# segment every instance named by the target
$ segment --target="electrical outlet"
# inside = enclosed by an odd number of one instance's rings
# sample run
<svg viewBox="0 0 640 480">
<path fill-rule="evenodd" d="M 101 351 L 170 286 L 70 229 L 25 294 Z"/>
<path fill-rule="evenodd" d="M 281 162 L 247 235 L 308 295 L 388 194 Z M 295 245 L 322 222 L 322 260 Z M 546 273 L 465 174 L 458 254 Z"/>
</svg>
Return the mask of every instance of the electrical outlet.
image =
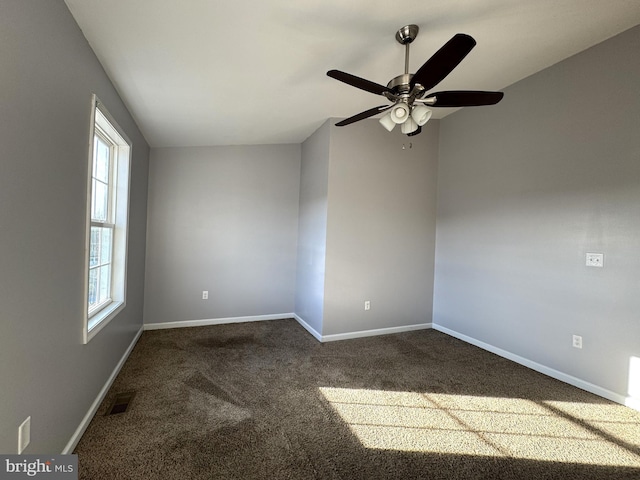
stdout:
<svg viewBox="0 0 640 480">
<path fill-rule="evenodd" d="M 364 302 L 364 310 L 366 311 L 370 310 L 371 306 L 369 301 L 368 300 Z"/>
<path fill-rule="evenodd" d="M 22 454 L 22 453 L 30 443 L 30 426 L 31 418 L 29 415 L 19 427 L 18 434 L 18 454 Z"/>
<path fill-rule="evenodd" d="M 593 267 L 598 267 L 602 268 L 604 266 L 603 263 L 603 254 L 601 253 L 587 253 L 586 256 L 586 266 Z"/>
<path fill-rule="evenodd" d="M 573 335 L 573 338 L 572 343 L 573 347 L 580 349 L 582 348 L 582 336 L 577 335 Z"/>
<path fill-rule="evenodd" d="M 203 291 L 202 294 L 202 299 L 206 300 L 207 298 L 208 300 L 209 292 L 207 291 Z"/>
</svg>

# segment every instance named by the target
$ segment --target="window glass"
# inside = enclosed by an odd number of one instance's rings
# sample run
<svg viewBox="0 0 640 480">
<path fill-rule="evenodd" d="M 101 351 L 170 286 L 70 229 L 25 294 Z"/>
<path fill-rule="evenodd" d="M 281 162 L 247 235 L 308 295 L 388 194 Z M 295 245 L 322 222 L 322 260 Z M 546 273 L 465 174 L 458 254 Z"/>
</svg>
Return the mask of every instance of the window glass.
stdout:
<svg viewBox="0 0 640 480">
<path fill-rule="evenodd" d="M 89 267 L 94 267 L 99 264 L 100 248 L 100 229 L 97 227 L 91 227 L 90 253 Z"/>
<path fill-rule="evenodd" d="M 96 149 L 95 154 L 96 158 L 95 165 L 95 170 L 94 177 L 104 183 L 109 183 L 109 174 L 110 152 L 110 146 L 97 135 L 95 135 Z"/>
<path fill-rule="evenodd" d="M 111 263 L 112 253 L 111 245 L 112 243 L 112 228 L 101 228 L 101 238 L 100 242 L 101 246 L 100 251 L 100 263 L 103 264 Z"/>
<path fill-rule="evenodd" d="M 89 310 L 95 309 L 98 304 L 98 269 L 91 269 L 89 272 L 89 294 L 88 296 Z"/>
<path fill-rule="evenodd" d="M 109 189 L 107 185 L 95 179 L 93 180 L 94 196 L 93 194 L 92 216 L 92 220 L 100 222 L 106 222 L 107 220 L 108 205 L 109 199 Z"/>
</svg>

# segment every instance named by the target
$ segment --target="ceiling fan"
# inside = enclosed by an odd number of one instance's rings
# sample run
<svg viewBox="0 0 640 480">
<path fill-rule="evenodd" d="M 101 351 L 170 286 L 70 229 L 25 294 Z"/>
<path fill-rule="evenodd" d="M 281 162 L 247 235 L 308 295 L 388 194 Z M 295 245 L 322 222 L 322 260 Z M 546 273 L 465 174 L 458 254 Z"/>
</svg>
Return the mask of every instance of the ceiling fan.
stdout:
<svg viewBox="0 0 640 480">
<path fill-rule="evenodd" d="M 345 126 L 389 110 L 379 121 L 389 132 L 399 123 L 402 133 L 411 136 L 418 135 L 433 113 L 428 107 L 459 107 L 493 105 L 498 103 L 503 97 L 503 92 L 473 91 L 461 90 L 427 93 L 445 78 L 466 56 L 477 43 L 471 36 L 459 33 L 454 36 L 445 44 L 413 74 L 409 74 L 409 46 L 417 36 L 420 28 L 416 25 L 407 25 L 398 30 L 395 37 L 400 44 L 405 45 L 405 72 L 391 80 L 386 86 L 337 70 L 327 71 L 328 76 L 360 89 L 386 97 L 393 104 L 375 107 L 338 122 L 335 126 Z"/>
</svg>

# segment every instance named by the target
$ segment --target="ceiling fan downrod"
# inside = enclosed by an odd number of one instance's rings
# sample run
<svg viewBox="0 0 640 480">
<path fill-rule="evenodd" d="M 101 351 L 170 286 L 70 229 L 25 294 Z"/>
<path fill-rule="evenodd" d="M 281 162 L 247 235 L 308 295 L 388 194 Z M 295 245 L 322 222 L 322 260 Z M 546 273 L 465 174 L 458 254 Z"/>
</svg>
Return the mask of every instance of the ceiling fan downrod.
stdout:
<svg viewBox="0 0 640 480">
<path fill-rule="evenodd" d="M 395 37 L 400 44 L 405 45 L 405 66 L 404 73 L 407 74 L 409 73 L 409 56 L 410 44 L 414 41 L 417 36 L 419 32 L 419 28 L 416 24 L 411 24 L 403 27 L 398 30 Z"/>
<path fill-rule="evenodd" d="M 418 91 L 415 96 L 412 91 L 411 82 L 413 75 L 409 73 L 410 44 L 415 40 L 419 32 L 419 27 L 413 23 L 400 28 L 396 33 L 395 38 L 398 43 L 405 46 L 405 63 L 404 74 L 398 76 L 392 79 L 387 85 L 390 93 L 384 95 L 391 101 L 396 102 L 400 100 L 406 103 L 413 103 L 411 97 L 416 98 Z"/>
</svg>

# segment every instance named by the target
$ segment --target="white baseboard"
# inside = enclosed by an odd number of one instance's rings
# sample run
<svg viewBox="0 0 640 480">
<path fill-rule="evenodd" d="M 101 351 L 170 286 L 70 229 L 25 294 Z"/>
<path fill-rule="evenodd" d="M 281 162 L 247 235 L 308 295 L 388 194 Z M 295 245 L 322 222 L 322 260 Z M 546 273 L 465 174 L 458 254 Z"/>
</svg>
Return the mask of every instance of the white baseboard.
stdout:
<svg viewBox="0 0 640 480">
<path fill-rule="evenodd" d="M 82 420 L 80 424 L 63 450 L 61 454 L 71 454 L 77 445 L 90 423 L 109 390 L 110 388 L 143 332 L 143 328 L 141 327 L 136 334 L 134 338 L 116 366 Z"/>
<path fill-rule="evenodd" d="M 351 332 L 346 333 L 326 335 L 322 336 L 322 342 L 326 342 L 343 340 L 383 335 L 400 333 L 418 330 L 428 329 L 432 328 L 432 323 L 425 323 L 421 324 L 417 324 L 368 330 Z"/>
<path fill-rule="evenodd" d="M 594 394 L 621 404 L 626 405 L 640 411 L 640 403 L 631 397 L 627 397 L 578 378 L 530 360 L 463 334 L 437 324 L 433 324 L 433 329 L 449 335 L 502 357 L 515 362 L 543 374 Z"/>
<path fill-rule="evenodd" d="M 322 335 L 314 329 L 297 314 L 293 314 L 293 316 L 301 325 L 304 328 L 320 342 L 327 342 L 359 338 L 383 335 L 401 333 L 405 332 L 432 328 L 432 323 L 427 323 L 410 325 L 367 330 L 327 335 Z"/>
<path fill-rule="evenodd" d="M 305 321 L 299 316 L 298 315 L 294 313 L 293 316 L 300 325 L 304 328 L 313 336 L 319 341 L 322 342 L 322 335 L 313 328 Z"/>
<path fill-rule="evenodd" d="M 286 319 L 294 318 L 294 313 L 281 313 L 283 314 L 260 315 L 256 316 L 235 317 L 191 320 L 157 323 L 148 323 L 144 324 L 144 330 L 151 330 L 177 328 L 193 327 L 237 323 L 271 320 Z"/>
</svg>

